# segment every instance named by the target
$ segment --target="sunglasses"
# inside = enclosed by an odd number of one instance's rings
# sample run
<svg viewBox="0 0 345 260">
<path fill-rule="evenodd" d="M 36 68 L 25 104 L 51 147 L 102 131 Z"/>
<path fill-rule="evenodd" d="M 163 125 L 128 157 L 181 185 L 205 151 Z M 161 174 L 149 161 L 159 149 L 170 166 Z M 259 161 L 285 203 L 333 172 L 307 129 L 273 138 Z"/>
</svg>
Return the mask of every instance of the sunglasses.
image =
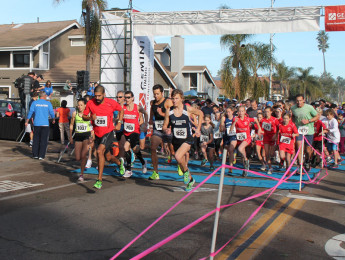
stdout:
<svg viewBox="0 0 345 260">
<path fill-rule="evenodd" d="M 130 96 L 125 96 L 125 99 L 129 99 L 133 97 Z"/>
<path fill-rule="evenodd" d="M 123 98 L 123 96 L 118 96 L 115 98 Z"/>
</svg>

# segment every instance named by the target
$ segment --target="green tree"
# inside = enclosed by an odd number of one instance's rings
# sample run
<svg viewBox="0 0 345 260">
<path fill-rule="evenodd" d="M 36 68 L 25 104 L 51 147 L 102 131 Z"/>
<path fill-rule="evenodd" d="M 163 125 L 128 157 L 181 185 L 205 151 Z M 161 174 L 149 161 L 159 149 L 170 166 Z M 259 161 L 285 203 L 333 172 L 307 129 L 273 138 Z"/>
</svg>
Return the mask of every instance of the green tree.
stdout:
<svg viewBox="0 0 345 260">
<path fill-rule="evenodd" d="M 299 93 L 304 94 L 305 97 L 308 102 L 311 99 L 315 99 L 323 95 L 322 94 L 322 93 L 318 79 L 314 76 L 310 74 L 310 73 L 313 68 L 311 67 L 306 68 L 308 69 L 298 68 L 297 69 L 297 73 L 298 71 L 297 78 L 297 83 L 299 87 Z"/>
<path fill-rule="evenodd" d="M 322 30 L 318 33 L 317 38 L 318 44 L 318 48 L 321 52 L 322 50 L 323 57 L 324 69 L 324 73 L 326 73 L 326 69 L 325 54 L 326 50 L 329 48 L 328 39 L 328 34 L 323 30 Z"/>
<path fill-rule="evenodd" d="M 246 83 L 248 80 L 247 76 L 249 75 L 248 70 L 248 57 L 249 53 L 247 48 L 245 48 L 245 43 L 253 36 L 250 34 L 230 34 L 221 36 L 220 42 L 222 47 L 225 47 L 229 49 L 230 55 L 223 60 L 221 72 L 226 74 L 230 73 L 234 73 L 231 82 L 223 82 L 224 88 L 234 88 L 234 96 L 241 98 L 245 97 L 247 89 Z M 229 77 L 224 77 L 225 78 L 231 79 Z M 231 92 L 230 90 L 226 92 Z"/>
<path fill-rule="evenodd" d="M 274 80 L 279 81 L 279 82 L 281 89 L 284 89 L 284 93 L 286 98 L 290 97 L 290 93 L 291 81 L 294 79 L 295 75 L 295 68 L 290 67 L 286 66 L 284 61 L 280 62 L 282 63 L 276 63 L 275 66 L 275 72 L 273 75 Z"/>
<path fill-rule="evenodd" d="M 98 53 L 100 44 L 100 20 L 101 12 L 106 9 L 107 4 L 107 0 L 82 0 L 81 5 L 82 3 L 82 15 L 83 19 L 82 20 L 85 27 L 86 47 L 86 70 L 90 72 L 90 66 L 92 58 L 93 60 L 94 55 Z M 65 0 L 52 0 L 57 3 L 59 3 Z"/>
</svg>

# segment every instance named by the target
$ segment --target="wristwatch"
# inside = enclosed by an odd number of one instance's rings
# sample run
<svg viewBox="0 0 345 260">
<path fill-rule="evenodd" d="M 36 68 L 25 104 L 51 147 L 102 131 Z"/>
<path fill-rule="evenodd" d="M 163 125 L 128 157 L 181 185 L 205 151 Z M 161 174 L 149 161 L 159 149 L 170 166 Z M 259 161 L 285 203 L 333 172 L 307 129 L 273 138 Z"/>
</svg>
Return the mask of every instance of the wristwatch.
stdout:
<svg viewBox="0 0 345 260">
<path fill-rule="evenodd" d="M 117 122 L 122 124 L 123 122 L 123 120 L 117 120 L 119 121 Z"/>
</svg>

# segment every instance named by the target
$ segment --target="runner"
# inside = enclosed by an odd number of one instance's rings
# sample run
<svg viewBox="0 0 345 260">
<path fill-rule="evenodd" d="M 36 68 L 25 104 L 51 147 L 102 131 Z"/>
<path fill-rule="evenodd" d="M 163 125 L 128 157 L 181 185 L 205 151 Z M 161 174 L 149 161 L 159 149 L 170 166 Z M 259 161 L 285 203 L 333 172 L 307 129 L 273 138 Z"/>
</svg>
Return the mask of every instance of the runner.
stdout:
<svg viewBox="0 0 345 260">
<path fill-rule="evenodd" d="M 102 177 L 104 168 L 105 160 L 112 161 L 118 165 L 120 169 L 120 173 L 124 174 L 123 159 L 119 160 L 110 154 L 110 149 L 113 144 L 115 137 L 113 122 L 113 111 L 120 111 L 119 115 L 119 119 L 115 129 L 119 130 L 121 126 L 123 117 L 123 110 L 121 106 L 115 101 L 111 99 L 105 97 L 105 90 L 103 86 L 99 85 L 94 90 L 95 97 L 88 102 L 85 109 L 83 113 L 83 120 L 88 121 L 92 120 L 95 137 L 95 143 L 97 151 L 98 169 L 98 178 L 96 182 L 93 187 L 101 190 L 102 184 Z"/>
<path fill-rule="evenodd" d="M 168 134 L 172 133 L 173 135 L 172 143 L 174 148 L 175 154 L 175 158 L 177 161 L 179 166 L 183 173 L 184 177 L 184 183 L 187 184 L 186 191 L 191 191 L 196 179 L 194 179 L 191 175 L 188 169 L 188 164 L 187 155 L 191 147 L 193 141 L 190 121 L 189 116 L 191 114 L 196 114 L 200 118 L 204 117 L 202 111 L 196 109 L 191 106 L 187 106 L 183 104 L 184 96 L 182 90 L 174 89 L 172 92 L 172 97 L 173 107 L 167 110 L 163 126 L 163 130 Z M 195 131 L 197 137 L 200 137 L 200 133 L 201 125 L 202 120 L 200 120 L 198 126 Z M 167 127 L 171 124 L 171 129 Z"/>
<path fill-rule="evenodd" d="M 338 168 L 338 163 L 341 158 L 340 157 L 338 149 L 338 145 L 340 141 L 340 132 L 338 126 L 338 122 L 335 118 L 335 114 L 334 110 L 331 108 L 325 111 L 325 113 L 327 118 L 327 126 L 328 126 L 326 130 L 328 139 L 327 142 L 327 148 L 328 152 L 334 156 L 334 164 L 330 167 L 334 168 Z"/>
<path fill-rule="evenodd" d="M 264 113 L 264 117 L 261 122 L 263 131 L 264 131 L 263 140 L 266 158 L 268 166 L 268 169 L 267 174 L 272 174 L 273 172 L 272 164 L 271 162 L 271 158 L 274 154 L 275 148 L 276 143 L 277 143 L 279 120 L 276 118 L 272 116 L 272 108 L 268 106 L 268 107 L 265 108 Z"/>
<path fill-rule="evenodd" d="M 155 180 L 159 179 L 157 150 L 158 146 L 162 143 L 171 143 L 172 138 L 171 134 L 168 135 L 162 131 L 166 112 L 169 108 L 173 106 L 172 100 L 164 98 L 163 93 L 164 93 L 164 89 L 161 85 L 157 84 L 158 85 L 153 86 L 153 92 L 154 100 L 151 102 L 150 119 L 149 125 L 153 125 L 153 132 L 151 138 L 151 156 L 153 168 L 153 172 L 149 179 L 150 180 Z M 170 151 L 170 156 L 172 156 L 171 153 Z M 170 150 L 168 146 L 169 152 Z"/>
<path fill-rule="evenodd" d="M 255 123 L 254 127 L 255 131 L 255 147 L 257 154 L 258 158 L 262 165 L 260 169 L 260 170 L 265 171 L 266 171 L 266 158 L 263 140 L 263 135 L 259 135 L 258 132 L 258 127 Z M 259 122 L 262 129 L 262 123 L 263 115 L 262 113 L 258 113 L 257 116 Z"/>
<path fill-rule="evenodd" d="M 208 161 L 210 162 L 210 171 L 214 170 L 213 162 L 214 156 L 214 151 L 215 145 L 213 135 L 214 124 L 211 121 L 211 116 L 207 114 L 207 115 L 204 116 L 204 123 L 202 123 L 201 129 L 200 144 L 201 148 L 204 158 L 201 163 L 201 166 L 205 166 Z M 207 153 L 208 151 L 208 155 L 207 157 Z"/>
<path fill-rule="evenodd" d="M 250 163 L 248 158 L 247 157 L 246 152 L 246 148 L 251 142 L 251 137 L 250 133 L 251 131 L 250 127 L 252 122 L 254 122 L 258 125 L 259 131 L 258 129 L 258 134 L 261 135 L 262 131 L 259 123 L 257 119 L 253 118 L 250 118 L 245 115 L 246 111 L 244 106 L 240 106 L 238 110 L 238 117 L 237 117 L 233 120 L 233 124 L 231 125 L 230 132 L 233 132 L 236 128 L 236 137 L 237 141 L 236 144 L 238 148 L 238 150 L 241 154 L 243 159 L 244 170 L 242 175 L 246 178 L 247 174 L 248 174 L 246 170 L 249 170 L 250 166 Z"/>
<path fill-rule="evenodd" d="M 321 154 L 323 149 L 322 144 L 323 135 L 324 135 L 326 129 L 326 125 L 319 119 L 314 124 L 314 130 L 313 145 L 314 149 L 320 153 Z M 315 168 L 318 164 L 319 165 L 322 159 L 316 152 L 313 152 L 313 156 L 311 162 L 311 166 Z M 320 117 L 323 113 L 323 112 L 321 108 L 317 106 L 316 110 Z"/>
<path fill-rule="evenodd" d="M 235 128 L 232 133 L 230 130 L 233 122 L 234 117 L 233 114 L 234 108 L 232 107 L 227 107 L 225 111 L 225 115 L 221 118 L 220 129 L 224 133 L 223 138 L 223 143 L 224 147 L 229 155 L 229 165 L 233 167 L 234 159 L 234 152 L 236 147 L 237 141 L 236 136 L 236 132 Z M 233 169 L 229 168 L 229 169 L 229 174 L 231 174 Z"/>
<path fill-rule="evenodd" d="M 222 151 L 221 146 L 222 148 L 223 134 L 220 130 L 220 126 L 222 115 L 222 114 L 220 111 L 218 106 L 214 104 L 213 109 L 215 116 L 212 122 L 214 125 L 214 135 L 215 151 L 216 159 L 220 159 L 221 161 L 221 155 Z"/>
<path fill-rule="evenodd" d="M 78 181 L 84 181 L 84 176 L 83 178 L 86 163 L 87 159 L 87 155 L 89 151 L 89 147 L 94 139 L 94 131 L 93 133 L 91 122 L 83 120 L 82 116 L 86 106 L 86 103 L 84 99 L 80 99 L 77 103 L 77 111 L 73 112 L 70 124 L 70 143 L 73 144 L 73 140 L 72 135 L 74 127 L 75 127 L 75 133 L 74 137 L 75 147 L 75 155 L 76 161 L 80 161 L 81 165 L 81 172 Z"/>
<path fill-rule="evenodd" d="M 142 165 L 142 173 L 146 174 L 147 170 L 146 162 L 143 158 L 140 149 L 140 125 L 144 124 L 142 115 L 147 112 L 141 107 L 134 103 L 134 95 L 132 91 L 126 91 L 124 97 L 125 97 L 126 103 L 123 108 L 124 112 L 123 118 L 124 128 L 123 132 L 126 139 L 125 145 L 124 145 L 126 161 L 126 171 L 123 177 L 128 178 L 132 176 L 131 163 L 132 165 L 132 157 L 131 148 L 137 157 L 140 161 Z M 144 130 L 146 133 L 147 126 L 147 122 Z"/>
<path fill-rule="evenodd" d="M 279 149 L 280 157 L 281 161 L 278 168 L 282 168 L 285 160 L 286 158 L 286 169 L 290 166 L 291 162 L 291 159 L 295 151 L 294 152 L 295 142 L 295 137 L 299 135 L 298 132 L 296 125 L 291 121 L 291 117 L 289 113 L 285 113 L 283 117 L 283 123 L 279 125 Z"/>
</svg>

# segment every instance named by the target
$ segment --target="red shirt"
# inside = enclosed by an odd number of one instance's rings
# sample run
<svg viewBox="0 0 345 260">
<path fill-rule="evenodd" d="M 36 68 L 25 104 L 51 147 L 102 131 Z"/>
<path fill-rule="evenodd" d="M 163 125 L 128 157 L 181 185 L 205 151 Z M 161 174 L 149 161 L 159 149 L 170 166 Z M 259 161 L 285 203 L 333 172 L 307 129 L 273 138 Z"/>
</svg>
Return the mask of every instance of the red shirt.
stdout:
<svg viewBox="0 0 345 260">
<path fill-rule="evenodd" d="M 269 119 L 265 118 L 263 118 L 261 122 L 262 128 L 264 131 L 264 135 L 272 135 L 276 133 L 279 125 L 279 120 L 276 118 L 271 116 Z"/>
<path fill-rule="evenodd" d="M 245 116 L 243 120 L 242 120 L 238 117 L 237 116 L 238 120 L 235 125 L 236 129 L 237 139 L 239 139 L 239 133 L 246 133 L 246 138 L 243 139 L 250 139 L 251 137 L 250 133 L 251 129 L 251 123 L 255 121 L 255 119 L 254 118 L 250 118 Z M 236 120 L 235 117 L 234 120 Z"/>
<path fill-rule="evenodd" d="M 114 100 L 108 98 L 104 98 L 103 103 L 99 104 L 96 103 L 96 98 L 92 98 L 87 104 L 85 109 L 83 113 L 84 115 L 88 115 L 91 111 L 91 114 L 96 114 L 97 118 L 96 119 L 93 123 L 93 129 L 97 137 L 102 137 L 106 134 L 114 130 L 113 121 L 113 112 L 116 111 L 121 111 L 122 108 L 120 104 Z"/>
<path fill-rule="evenodd" d="M 67 123 L 69 122 L 68 118 L 70 111 L 70 109 L 69 108 L 65 108 L 61 107 L 56 110 L 56 112 L 60 113 L 59 114 L 59 123 Z"/>
<path fill-rule="evenodd" d="M 130 111 L 127 109 L 127 105 L 124 105 L 123 110 L 124 108 L 124 114 L 123 118 L 124 126 L 124 135 L 128 136 L 133 133 L 140 133 L 139 117 L 139 113 L 137 104 L 134 104 L 133 108 L 134 109 Z"/>
<path fill-rule="evenodd" d="M 281 146 L 285 146 L 290 148 L 293 149 L 294 143 L 293 133 L 294 134 L 298 134 L 298 131 L 296 125 L 290 120 L 288 124 L 286 125 L 280 124 L 279 127 L 279 145 Z"/>
<path fill-rule="evenodd" d="M 322 135 L 318 135 L 321 133 L 322 129 L 322 126 L 324 130 L 325 129 L 327 128 L 324 123 L 320 120 L 319 120 L 314 123 L 314 132 L 315 130 L 314 137 L 314 141 L 322 141 Z"/>
</svg>

